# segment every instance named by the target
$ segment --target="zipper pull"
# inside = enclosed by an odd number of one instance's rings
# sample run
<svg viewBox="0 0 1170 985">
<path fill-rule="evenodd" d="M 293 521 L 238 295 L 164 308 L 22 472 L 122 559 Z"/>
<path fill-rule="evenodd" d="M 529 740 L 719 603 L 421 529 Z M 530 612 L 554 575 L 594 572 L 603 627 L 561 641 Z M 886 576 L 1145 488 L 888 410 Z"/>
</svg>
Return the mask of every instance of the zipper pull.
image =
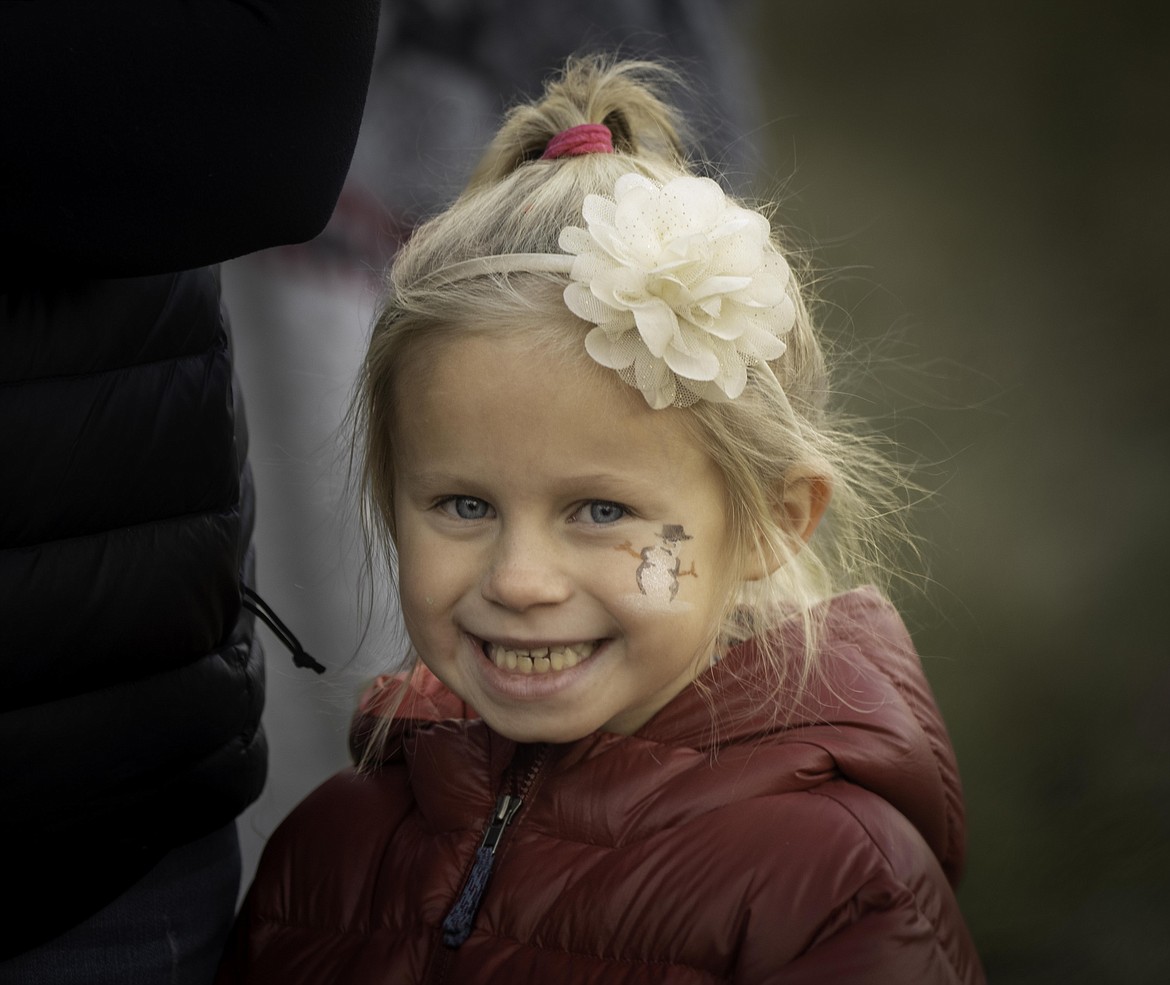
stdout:
<svg viewBox="0 0 1170 985">
<path fill-rule="evenodd" d="M 443 921 L 442 927 L 444 944 L 452 948 L 458 948 L 470 935 L 492 867 L 495 852 L 505 829 L 523 803 L 522 798 L 512 795 L 504 794 L 499 797 L 494 814 L 477 851 L 473 865 L 458 899 Z"/>
</svg>

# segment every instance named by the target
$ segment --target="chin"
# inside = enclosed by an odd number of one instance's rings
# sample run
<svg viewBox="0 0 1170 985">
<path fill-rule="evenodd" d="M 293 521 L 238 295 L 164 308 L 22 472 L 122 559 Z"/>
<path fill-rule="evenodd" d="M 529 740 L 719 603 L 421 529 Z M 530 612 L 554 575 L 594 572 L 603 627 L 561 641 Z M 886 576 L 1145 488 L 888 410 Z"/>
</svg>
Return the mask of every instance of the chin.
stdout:
<svg viewBox="0 0 1170 985">
<path fill-rule="evenodd" d="M 486 722 L 497 734 L 518 743 L 540 743 L 563 744 L 572 742 L 585 737 L 595 731 L 598 727 L 581 724 L 558 722 L 518 722 L 512 719 L 498 720 L 489 715 L 483 715 Z"/>
</svg>

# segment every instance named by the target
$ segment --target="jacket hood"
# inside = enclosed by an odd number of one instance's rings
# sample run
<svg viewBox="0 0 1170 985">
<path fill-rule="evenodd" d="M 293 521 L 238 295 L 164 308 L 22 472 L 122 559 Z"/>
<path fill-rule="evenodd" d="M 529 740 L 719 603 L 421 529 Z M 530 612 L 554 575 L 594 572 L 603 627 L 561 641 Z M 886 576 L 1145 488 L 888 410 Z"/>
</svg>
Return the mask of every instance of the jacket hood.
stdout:
<svg viewBox="0 0 1170 985">
<path fill-rule="evenodd" d="M 863 588 L 833 598 L 818 613 L 818 663 L 805 683 L 777 682 L 752 641 L 737 646 L 630 737 L 599 732 L 557 749 L 563 765 L 598 756 L 630 743 L 699 749 L 732 768 L 741 760 L 743 782 L 754 789 L 737 788 L 736 795 L 808 789 L 839 776 L 887 800 L 918 829 L 953 884 L 961 874 L 965 849 L 962 795 L 954 753 L 928 683 L 904 625 L 894 608 L 873 588 Z M 417 742 L 437 733 L 453 733 L 480 746 L 494 770 L 502 771 L 516 750 L 515 744 L 492 733 L 470 708 L 420 665 L 410 675 L 379 678 L 364 698 L 354 724 L 350 745 L 360 751 L 378 728 L 378 762 L 411 761 Z M 781 651 L 799 653 L 804 642 L 798 630 L 788 628 L 781 633 Z M 768 757 L 766 769 L 761 769 L 760 757 Z"/>
</svg>

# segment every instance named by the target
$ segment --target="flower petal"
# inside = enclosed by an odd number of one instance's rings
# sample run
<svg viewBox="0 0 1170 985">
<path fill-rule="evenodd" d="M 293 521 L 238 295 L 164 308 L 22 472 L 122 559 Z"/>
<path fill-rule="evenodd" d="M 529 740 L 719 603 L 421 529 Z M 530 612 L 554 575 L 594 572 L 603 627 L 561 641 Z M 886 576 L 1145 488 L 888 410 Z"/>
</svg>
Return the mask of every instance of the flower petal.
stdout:
<svg viewBox="0 0 1170 985">
<path fill-rule="evenodd" d="M 730 295 L 750 287 L 752 283 L 752 277 L 723 275 L 707 277 L 692 288 L 691 292 L 696 299 L 702 299 L 713 296 L 722 295 Z"/>
<path fill-rule="evenodd" d="M 594 248 L 595 241 L 588 230 L 574 226 L 567 226 L 562 229 L 558 239 L 558 246 L 563 252 L 575 255 L 582 254 Z"/>
<path fill-rule="evenodd" d="M 587 352 L 596 362 L 605 367 L 620 370 L 631 366 L 640 352 L 644 352 L 644 347 L 634 332 L 628 332 L 612 335 L 600 327 L 595 327 L 585 336 L 585 347 Z"/>
<path fill-rule="evenodd" d="M 665 352 L 664 361 L 671 370 L 683 378 L 694 380 L 712 380 L 718 377 L 721 371 L 720 361 L 711 350 L 693 349 L 689 351 L 672 347 Z"/>
<path fill-rule="evenodd" d="M 616 204 L 613 200 L 599 195 L 590 194 L 585 197 L 582 208 L 582 215 L 591 230 L 595 226 L 604 226 L 613 227 L 617 208 Z"/>
<path fill-rule="evenodd" d="M 674 401 L 677 390 L 676 378 L 661 361 L 647 356 L 641 356 L 635 360 L 634 366 L 636 386 L 643 394 L 649 405 L 654 409 L 662 409 L 671 405 Z"/>
<path fill-rule="evenodd" d="M 620 200 L 635 189 L 643 189 L 650 192 L 655 192 L 659 186 L 652 180 L 647 177 L 636 172 L 628 172 L 617 179 L 615 186 L 615 197 Z"/>
<path fill-rule="evenodd" d="M 747 380 L 747 371 L 746 364 L 737 360 L 733 360 L 724 363 L 723 370 L 719 377 L 713 382 L 731 399 L 735 399 L 741 395 L 746 386 Z"/>
<path fill-rule="evenodd" d="M 663 356 L 668 346 L 679 332 L 678 318 L 670 307 L 657 298 L 651 298 L 635 306 L 631 306 L 638 331 L 650 353 L 659 358 Z"/>
<path fill-rule="evenodd" d="M 623 267 L 612 267 L 600 271 L 591 280 L 591 286 L 594 294 L 605 302 L 615 307 L 628 308 L 652 299 L 647 287 L 646 276 L 639 270 Z"/>
<path fill-rule="evenodd" d="M 564 290 L 564 298 L 566 306 L 575 316 L 598 325 L 607 325 L 614 324 L 624 330 L 634 327 L 634 320 L 632 314 L 626 310 L 615 308 L 604 303 L 585 285 L 571 282 Z"/>
</svg>

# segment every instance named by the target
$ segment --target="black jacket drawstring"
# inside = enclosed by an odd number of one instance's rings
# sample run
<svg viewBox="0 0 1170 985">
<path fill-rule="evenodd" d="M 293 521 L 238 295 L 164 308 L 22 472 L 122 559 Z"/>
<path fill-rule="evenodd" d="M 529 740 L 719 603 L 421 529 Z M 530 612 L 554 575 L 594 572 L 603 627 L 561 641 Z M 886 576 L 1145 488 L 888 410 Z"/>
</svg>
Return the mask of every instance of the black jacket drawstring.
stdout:
<svg viewBox="0 0 1170 985">
<path fill-rule="evenodd" d="M 327 669 L 306 652 L 297 638 L 279 618 L 267 603 L 254 590 L 242 584 L 242 605 L 261 619 L 271 630 L 282 644 L 290 650 L 295 667 L 311 669 L 320 675 Z"/>
</svg>

